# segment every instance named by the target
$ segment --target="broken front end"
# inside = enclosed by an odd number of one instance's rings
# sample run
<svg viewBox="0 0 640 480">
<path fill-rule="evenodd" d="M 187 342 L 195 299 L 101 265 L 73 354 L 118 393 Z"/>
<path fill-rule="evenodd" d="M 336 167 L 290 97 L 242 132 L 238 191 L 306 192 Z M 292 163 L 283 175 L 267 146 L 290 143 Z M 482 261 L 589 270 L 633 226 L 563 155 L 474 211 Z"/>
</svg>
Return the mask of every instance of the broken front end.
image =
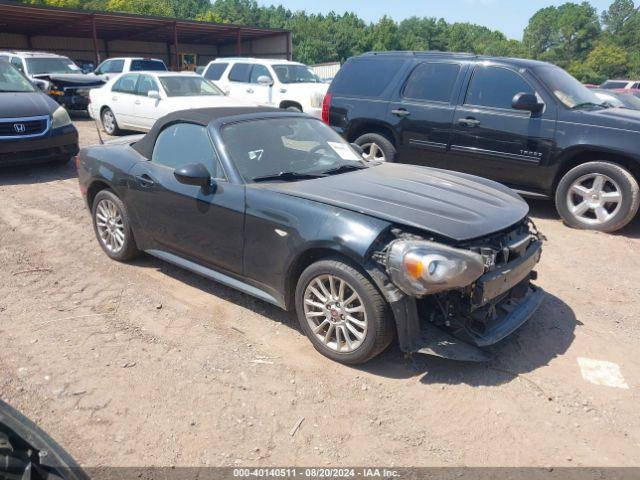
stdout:
<svg viewBox="0 0 640 480">
<path fill-rule="evenodd" d="M 543 291 L 530 282 L 538 277 L 534 269 L 541 256 L 543 237 L 528 218 L 510 229 L 479 239 L 450 246 L 421 235 L 397 229 L 392 231 L 395 238 L 373 257 L 384 267 L 391 282 L 386 290 L 396 319 L 400 347 L 406 352 L 420 352 L 459 360 L 484 361 L 489 358 L 480 348 L 495 344 L 515 331 L 531 317 L 542 301 Z M 395 287 L 399 290 L 396 295 L 390 294 Z"/>
</svg>

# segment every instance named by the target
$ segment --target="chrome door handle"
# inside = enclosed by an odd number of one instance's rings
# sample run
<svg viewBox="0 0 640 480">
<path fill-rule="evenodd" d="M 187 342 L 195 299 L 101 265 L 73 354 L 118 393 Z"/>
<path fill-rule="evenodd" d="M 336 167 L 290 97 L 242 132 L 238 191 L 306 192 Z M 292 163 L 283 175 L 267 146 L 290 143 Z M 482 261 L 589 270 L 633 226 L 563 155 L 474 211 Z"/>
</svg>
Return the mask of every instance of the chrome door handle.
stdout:
<svg viewBox="0 0 640 480">
<path fill-rule="evenodd" d="M 399 109 L 395 109 L 391 111 L 392 114 L 397 116 L 400 117 L 405 117 L 411 115 L 411 112 L 403 108 Z"/>
<path fill-rule="evenodd" d="M 153 179 L 148 175 L 147 174 L 143 174 L 141 175 L 135 176 L 135 178 L 137 182 L 141 187 L 146 188 L 153 186 L 155 183 Z"/>
<path fill-rule="evenodd" d="M 480 121 L 474 118 L 468 117 L 470 118 L 462 118 L 458 120 L 458 124 L 468 127 L 476 127 L 480 125 L 481 123 Z"/>
<path fill-rule="evenodd" d="M 250 93 L 254 93 L 254 90 L 250 88 L 246 90 L 246 92 L 252 94 Z"/>
</svg>

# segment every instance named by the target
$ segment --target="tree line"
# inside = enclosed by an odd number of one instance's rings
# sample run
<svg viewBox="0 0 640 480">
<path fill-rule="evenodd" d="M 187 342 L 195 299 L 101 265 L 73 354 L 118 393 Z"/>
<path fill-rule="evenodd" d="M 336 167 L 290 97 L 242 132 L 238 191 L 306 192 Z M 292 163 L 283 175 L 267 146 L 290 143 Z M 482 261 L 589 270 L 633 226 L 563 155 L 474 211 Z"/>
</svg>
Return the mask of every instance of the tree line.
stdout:
<svg viewBox="0 0 640 480">
<path fill-rule="evenodd" d="M 22 0 L 28 3 L 87 9 L 117 11 L 227 23 L 234 23 L 291 30 L 295 60 L 309 64 L 337 61 L 342 62 L 352 56 L 368 51 L 397 50 L 432 50 L 465 52 L 495 56 L 506 56 L 538 59 L 554 63 L 566 69 L 583 82 L 598 83 L 608 78 L 621 77 L 640 77 L 640 5 L 636 6 L 633 0 L 614 0 L 607 10 L 601 13 L 586 1 L 542 8 L 532 16 L 524 32 L 522 41 L 509 39 L 501 32 L 473 23 L 451 23 L 432 17 L 411 17 L 398 22 L 387 16 L 382 17 L 375 23 L 367 23 L 354 12 L 317 14 L 289 10 L 281 6 L 259 6 L 255 0 L 165 0 Z"/>
</svg>

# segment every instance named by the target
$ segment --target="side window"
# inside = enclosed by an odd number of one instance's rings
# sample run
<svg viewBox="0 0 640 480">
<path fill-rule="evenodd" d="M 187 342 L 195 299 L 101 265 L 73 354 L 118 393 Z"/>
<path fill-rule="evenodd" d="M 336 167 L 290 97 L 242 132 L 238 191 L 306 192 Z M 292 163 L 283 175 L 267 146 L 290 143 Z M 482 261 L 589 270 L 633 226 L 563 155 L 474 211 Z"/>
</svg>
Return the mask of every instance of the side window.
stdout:
<svg viewBox="0 0 640 480">
<path fill-rule="evenodd" d="M 226 69 L 229 63 L 215 63 L 211 64 L 204 74 L 205 79 L 216 81 L 219 80 Z"/>
<path fill-rule="evenodd" d="M 154 78 L 148 75 L 140 75 L 140 79 L 138 80 L 137 91 L 137 95 L 147 96 L 149 91 L 159 91 L 158 86 Z"/>
<path fill-rule="evenodd" d="M 122 93 L 135 94 L 136 92 L 136 86 L 139 74 L 128 74 L 130 75 L 125 75 L 116 81 L 112 88 L 112 92 L 118 92 Z"/>
<path fill-rule="evenodd" d="M 109 69 L 106 71 L 109 73 L 122 73 L 124 68 L 124 60 L 113 60 L 109 66 Z"/>
<path fill-rule="evenodd" d="M 253 67 L 251 71 L 250 79 L 250 83 L 257 84 L 258 82 L 258 78 L 261 76 L 266 76 L 272 79 L 272 77 L 269 72 L 267 68 L 263 65 L 259 64 L 255 64 L 257 65 L 253 65 Z"/>
<path fill-rule="evenodd" d="M 465 104 L 506 109 L 511 109 L 513 97 L 519 93 L 535 93 L 532 87 L 517 73 L 506 68 L 478 66 L 475 70 L 466 95 Z"/>
<path fill-rule="evenodd" d="M 446 102 L 450 102 L 452 95 L 454 86 L 461 67 L 457 64 L 433 63 L 422 63 L 415 68 L 409 77 L 402 96 L 407 98 L 427 101 Z"/>
<path fill-rule="evenodd" d="M 206 127 L 189 123 L 177 123 L 165 128 L 157 138 L 152 157 L 152 162 L 174 169 L 193 163 L 201 163 L 209 169 L 212 177 L 220 179 L 225 178 L 218 159 L 207 133 Z"/>
<path fill-rule="evenodd" d="M 248 83 L 249 81 L 249 76 L 251 69 L 252 65 L 244 63 L 235 63 L 231 69 L 229 75 L 229 80 L 237 82 Z"/>
<path fill-rule="evenodd" d="M 109 67 L 112 61 L 110 60 L 106 60 L 100 64 L 96 70 L 96 74 L 104 74 L 109 72 Z"/>
<path fill-rule="evenodd" d="M 21 59 L 17 57 L 12 57 L 11 60 L 11 64 L 15 66 L 19 71 L 24 73 L 24 68 L 23 63 Z"/>
<path fill-rule="evenodd" d="M 366 58 L 362 59 L 349 60 L 340 70 L 331 85 L 331 90 L 334 95 L 339 95 L 374 98 L 379 97 L 389 85 L 405 62 L 403 59 Z"/>
</svg>

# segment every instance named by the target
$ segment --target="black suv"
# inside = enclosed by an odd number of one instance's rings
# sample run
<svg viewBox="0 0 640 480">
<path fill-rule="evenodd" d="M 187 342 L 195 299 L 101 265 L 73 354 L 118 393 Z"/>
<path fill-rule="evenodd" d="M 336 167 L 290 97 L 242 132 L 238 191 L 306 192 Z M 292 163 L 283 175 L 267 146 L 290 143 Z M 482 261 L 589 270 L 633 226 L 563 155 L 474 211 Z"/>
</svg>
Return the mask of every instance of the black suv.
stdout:
<svg viewBox="0 0 640 480">
<path fill-rule="evenodd" d="M 640 203 L 638 180 L 640 174 L 640 112 L 611 108 L 561 68 L 546 63 L 520 59 L 479 57 L 474 55 L 431 52 L 386 52 L 365 54 L 348 60 L 333 81 L 323 103 L 323 119 L 348 140 L 360 145 L 369 159 L 426 165 L 475 174 L 505 183 L 525 195 L 547 198 L 555 196 L 558 211 L 566 223 L 573 227 L 612 232 L 632 221 Z"/>
</svg>

